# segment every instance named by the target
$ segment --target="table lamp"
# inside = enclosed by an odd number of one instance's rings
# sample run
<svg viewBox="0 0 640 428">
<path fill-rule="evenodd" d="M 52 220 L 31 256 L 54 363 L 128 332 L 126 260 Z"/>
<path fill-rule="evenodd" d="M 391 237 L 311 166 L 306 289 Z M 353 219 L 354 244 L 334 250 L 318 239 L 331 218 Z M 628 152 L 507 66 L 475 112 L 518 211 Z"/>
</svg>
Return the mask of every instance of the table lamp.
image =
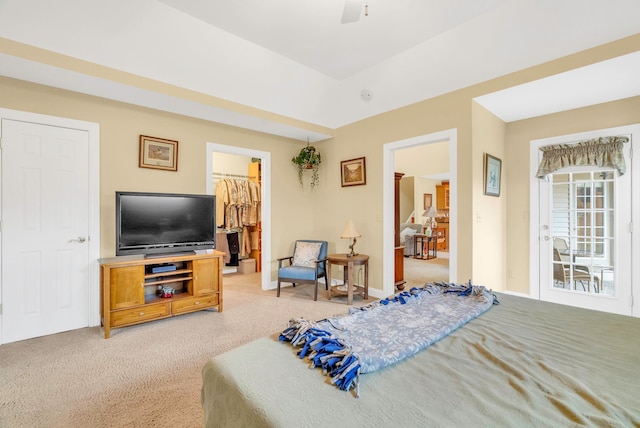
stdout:
<svg viewBox="0 0 640 428">
<path fill-rule="evenodd" d="M 347 255 L 347 257 L 352 257 L 357 255 L 353 249 L 357 241 L 357 238 L 362 236 L 357 230 L 354 225 L 352 220 L 348 220 L 345 228 L 340 238 L 347 239 L 353 238 L 352 244 L 349 247 L 350 251 Z"/>
<path fill-rule="evenodd" d="M 423 226 L 427 226 L 427 231 L 426 235 L 431 236 L 433 218 L 437 217 L 437 213 L 433 205 L 429 207 L 423 212 L 422 216 L 427 218 Z"/>
</svg>

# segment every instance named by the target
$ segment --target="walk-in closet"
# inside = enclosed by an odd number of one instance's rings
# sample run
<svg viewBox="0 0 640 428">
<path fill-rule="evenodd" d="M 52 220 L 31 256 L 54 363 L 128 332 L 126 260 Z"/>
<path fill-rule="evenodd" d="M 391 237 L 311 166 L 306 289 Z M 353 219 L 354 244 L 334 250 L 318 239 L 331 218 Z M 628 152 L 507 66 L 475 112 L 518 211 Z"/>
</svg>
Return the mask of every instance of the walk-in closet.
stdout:
<svg viewBox="0 0 640 428">
<path fill-rule="evenodd" d="M 214 152 L 213 157 L 212 187 L 216 198 L 216 249 L 224 253 L 224 265 L 223 274 L 235 273 L 248 274 L 261 271 L 261 257 L 262 235 L 261 220 L 261 164 L 260 159 L 240 155 Z"/>
</svg>

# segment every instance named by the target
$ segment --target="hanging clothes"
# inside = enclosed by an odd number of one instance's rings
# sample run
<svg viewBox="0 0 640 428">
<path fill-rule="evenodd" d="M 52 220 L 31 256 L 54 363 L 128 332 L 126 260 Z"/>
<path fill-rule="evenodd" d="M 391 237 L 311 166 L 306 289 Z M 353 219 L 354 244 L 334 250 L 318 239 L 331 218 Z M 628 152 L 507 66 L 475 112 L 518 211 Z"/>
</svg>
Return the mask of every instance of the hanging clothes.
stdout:
<svg viewBox="0 0 640 428">
<path fill-rule="evenodd" d="M 254 226 L 260 221 L 261 197 L 260 185 L 259 183 L 236 179 L 224 178 L 217 183 L 215 191 L 216 197 L 216 222 L 217 227 L 228 229 L 237 229 L 247 226 Z"/>
<path fill-rule="evenodd" d="M 231 259 L 227 237 L 227 233 L 223 232 L 216 232 L 216 250 L 220 251 L 224 253 L 223 259 L 225 263 L 229 263 Z"/>
<path fill-rule="evenodd" d="M 248 227 L 245 226 L 242 232 L 242 238 L 241 253 L 240 251 L 241 257 L 246 257 L 250 253 L 253 248 L 252 249 L 251 236 L 251 232 L 250 232 Z"/>
<path fill-rule="evenodd" d="M 227 264 L 229 266 L 238 266 L 240 247 L 239 241 L 238 232 L 232 232 L 227 234 L 227 238 L 230 255 L 231 259 Z"/>
</svg>

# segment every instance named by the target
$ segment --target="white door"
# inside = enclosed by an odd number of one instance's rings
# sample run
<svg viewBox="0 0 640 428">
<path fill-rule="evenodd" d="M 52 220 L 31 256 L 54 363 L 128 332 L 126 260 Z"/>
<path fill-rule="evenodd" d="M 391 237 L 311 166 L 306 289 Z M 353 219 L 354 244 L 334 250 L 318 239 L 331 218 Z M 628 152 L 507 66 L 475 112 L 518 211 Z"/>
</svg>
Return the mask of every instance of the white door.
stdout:
<svg viewBox="0 0 640 428">
<path fill-rule="evenodd" d="M 565 168 L 548 175 L 548 180 L 538 180 L 540 277 L 539 284 L 540 299 L 553 302 L 608 312 L 628 315 L 632 314 L 632 185 L 632 163 L 630 155 L 632 142 L 625 144 L 624 152 L 627 170 L 621 177 L 614 169 L 594 167 L 577 167 Z M 540 145 L 570 143 L 577 140 L 547 141 Z M 621 135 L 607 133 L 595 136 Z"/>
<path fill-rule="evenodd" d="M 2 119 L 2 309 L 2 341 L 6 343 L 88 326 L 90 285 L 88 264 L 89 208 L 88 182 L 89 148 L 87 131 L 6 119 Z"/>
</svg>

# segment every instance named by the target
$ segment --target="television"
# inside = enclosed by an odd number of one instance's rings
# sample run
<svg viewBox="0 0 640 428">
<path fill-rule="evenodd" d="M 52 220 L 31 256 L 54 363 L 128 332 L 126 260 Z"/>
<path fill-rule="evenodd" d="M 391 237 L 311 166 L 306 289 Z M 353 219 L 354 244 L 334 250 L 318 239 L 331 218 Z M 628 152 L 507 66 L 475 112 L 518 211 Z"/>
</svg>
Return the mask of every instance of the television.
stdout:
<svg viewBox="0 0 640 428">
<path fill-rule="evenodd" d="M 166 254 L 192 253 L 196 250 L 215 249 L 215 220 L 216 210 L 215 195 L 130 192 L 116 191 L 116 255 L 144 255 L 148 257 L 159 257 Z"/>
</svg>

